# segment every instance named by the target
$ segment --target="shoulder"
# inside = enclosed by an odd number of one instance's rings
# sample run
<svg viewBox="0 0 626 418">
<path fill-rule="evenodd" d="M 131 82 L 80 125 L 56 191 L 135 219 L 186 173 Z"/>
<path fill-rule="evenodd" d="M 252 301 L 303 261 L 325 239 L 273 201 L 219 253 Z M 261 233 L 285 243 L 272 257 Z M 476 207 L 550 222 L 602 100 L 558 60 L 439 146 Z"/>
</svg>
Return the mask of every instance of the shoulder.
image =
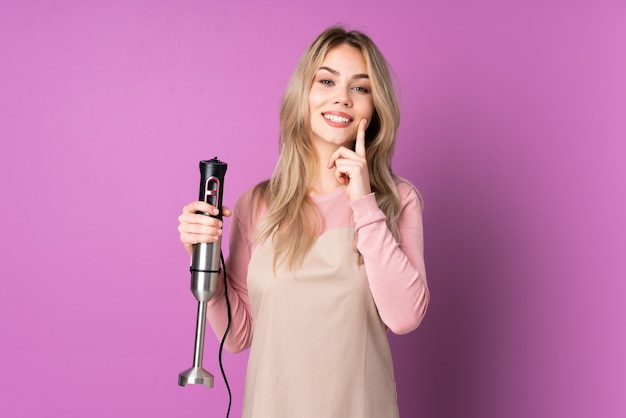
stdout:
<svg viewBox="0 0 626 418">
<path fill-rule="evenodd" d="M 237 212 L 241 212 L 242 209 L 247 209 L 252 201 L 252 198 L 254 189 L 252 188 L 245 191 L 240 195 L 236 199 L 234 203 L 234 210 Z"/>
<path fill-rule="evenodd" d="M 266 180 L 253 187 L 245 191 L 235 200 L 233 208 L 234 215 L 242 221 L 249 225 L 253 219 L 258 218 L 259 213 L 265 210 L 264 200 Z"/>
<path fill-rule="evenodd" d="M 423 209 L 424 204 L 422 195 L 416 187 L 411 182 L 404 178 L 398 176 L 394 176 L 397 191 L 402 207 L 404 207 L 410 204 L 417 204 L 420 209 Z"/>
</svg>

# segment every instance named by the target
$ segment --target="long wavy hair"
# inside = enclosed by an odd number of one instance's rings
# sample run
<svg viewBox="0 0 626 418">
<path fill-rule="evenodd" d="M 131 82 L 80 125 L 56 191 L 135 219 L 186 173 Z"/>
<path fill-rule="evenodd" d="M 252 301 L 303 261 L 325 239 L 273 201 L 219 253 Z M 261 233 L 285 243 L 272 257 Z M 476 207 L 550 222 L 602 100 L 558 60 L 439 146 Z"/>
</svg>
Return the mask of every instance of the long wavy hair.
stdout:
<svg viewBox="0 0 626 418">
<path fill-rule="evenodd" d="M 273 239 L 275 248 L 274 269 L 284 261 L 292 271 L 298 267 L 321 231 L 321 219 L 308 193 L 319 164 L 310 136 L 309 93 L 316 73 L 328 52 L 339 45 L 348 44 L 361 52 L 365 60 L 370 81 L 374 107 L 374 113 L 365 134 L 366 156 L 371 186 L 379 206 L 386 216 L 387 225 L 394 236 L 399 240 L 397 224 L 401 209 L 391 165 L 400 118 L 400 111 L 387 61 L 372 40 L 361 31 L 348 31 L 342 27 L 334 26 L 323 31 L 313 42 L 301 57 L 283 95 L 280 112 L 279 158 L 271 178 L 257 185 L 253 192 L 254 208 L 266 208 L 265 213 L 256 226 L 256 236 L 258 240 Z"/>
</svg>

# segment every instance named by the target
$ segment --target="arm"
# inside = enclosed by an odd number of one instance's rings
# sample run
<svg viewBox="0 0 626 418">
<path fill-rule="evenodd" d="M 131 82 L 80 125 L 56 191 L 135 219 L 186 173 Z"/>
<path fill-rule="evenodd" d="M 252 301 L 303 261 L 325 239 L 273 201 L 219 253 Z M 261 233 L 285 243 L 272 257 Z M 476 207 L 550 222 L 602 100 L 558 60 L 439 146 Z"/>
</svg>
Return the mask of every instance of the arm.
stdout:
<svg viewBox="0 0 626 418">
<path fill-rule="evenodd" d="M 399 183 L 398 188 L 402 204 L 402 211 L 398 222 L 400 243 L 396 241 L 386 225 L 385 215 L 378 207 L 373 193 L 351 202 L 357 231 L 357 247 L 363 257 L 369 283 L 372 294 L 381 318 L 391 331 L 397 334 L 407 333 L 418 327 L 426 312 L 430 297 L 426 279 L 423 251 L 423 231 L 421 209 L 419 197 L 415 189 L 406 183 Z"/>
<path fill-rule="evenodd" d="M 228 298 L 231 308 L 232 321 L 228 336 L 225 343 L 225 348 L 230 352 L 239 352 L 249 347 L 252 339 L 252 322 L 250 306 L 247 288 L 247 274 L 252 248 L 249 232 L 248 212 L 249 192 L 235 202 L 232 219 L 230 224 L 229 243 L 229 255 L 226 261 L 226 265 Z M 207 318 L 218 338 L 222 338 L 226 329 L 228 321 L 223 275 L 222 273 L 216 292 L 207 304 Z"/>
</svg>

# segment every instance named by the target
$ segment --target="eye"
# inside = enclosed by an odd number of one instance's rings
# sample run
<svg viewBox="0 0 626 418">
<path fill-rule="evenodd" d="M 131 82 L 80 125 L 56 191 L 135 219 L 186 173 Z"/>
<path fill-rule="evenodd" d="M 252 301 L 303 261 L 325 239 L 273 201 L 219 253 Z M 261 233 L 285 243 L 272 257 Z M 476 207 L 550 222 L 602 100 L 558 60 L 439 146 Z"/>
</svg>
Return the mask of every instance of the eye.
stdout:
<svg viewBox="0 0 626 418">
<path fill-rule="evenodd" d="M 368 88 L 361 86 L 356 86 L 352 89 L 358 92 L 364 93 L 368 93 L 370 92 L 369 88 Z"/>
<path fill-rule="evenodd" d="M 324 85 L 330 86 L 334 84 L 333 83 L 331 80 L 327 79 L 320 79 L 319 82 Z"/>
</svg>

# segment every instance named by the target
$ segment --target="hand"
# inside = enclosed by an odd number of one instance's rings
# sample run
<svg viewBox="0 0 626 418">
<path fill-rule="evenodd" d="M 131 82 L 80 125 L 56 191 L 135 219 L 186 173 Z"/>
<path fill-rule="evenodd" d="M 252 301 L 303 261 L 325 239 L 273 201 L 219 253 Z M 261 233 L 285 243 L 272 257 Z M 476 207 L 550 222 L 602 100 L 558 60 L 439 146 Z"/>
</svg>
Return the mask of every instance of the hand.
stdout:
<svg viewBox="0 0 626 418">
<path fill-rule="evenodd" d="M 352 201 L 371 193 L 371 189 L 365 151 L 365 132 L 367 124 L 367 120 L 363 119 L 359 122 L 356 140 L 355 151 L 342 146 L 334 152 L 329 161 L 327 168 L 331 169 L 335 167 L 335 176 L 341 185 L 345 186 L 348 198 Z"/>
<path fill-rule="evenodd" d="M 196 212 L 204 212 L 215 216 L 219 214 L 219 210 L 215 207 L 203 201 L 194 201 L 184 207 L 182 213 L 178 218 L 179 223 L 178 230 L 180 234 L 180 239 L 189 254 L 193 254 L 193 248 L 195 244 L 216 242 L 222 236 L 223 230 L 223 222 L 219 219 Z M 222 216 L 228 217 L 232 215 L 232 211 L 223 205 L 222 210 Z"/>
</svg>

